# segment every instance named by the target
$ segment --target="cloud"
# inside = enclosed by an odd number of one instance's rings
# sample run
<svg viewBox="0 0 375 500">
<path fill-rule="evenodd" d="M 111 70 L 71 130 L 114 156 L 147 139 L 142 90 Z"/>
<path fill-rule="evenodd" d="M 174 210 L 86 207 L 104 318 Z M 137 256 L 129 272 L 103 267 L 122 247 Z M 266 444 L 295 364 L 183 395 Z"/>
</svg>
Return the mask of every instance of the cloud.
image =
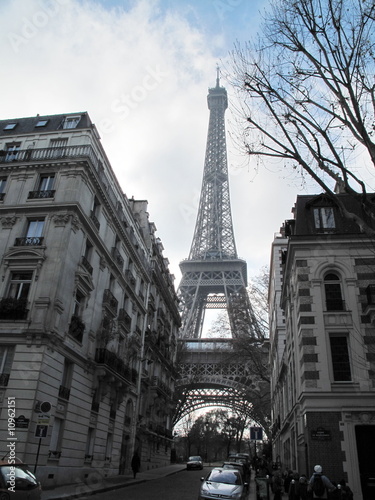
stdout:
<svg viewBox="0 0 375 500">
<path fill-rule="evenodd" d="M 0 98 L 2 119 L 47 114 L 87 111 L 98 128 L 108 157 L 124 191 L 130 197 L 149 200 L 150 219 L 155 223 L 173 272 L 179 277 L 178 262 L 188 256 L 192 238 L 203 171 L 209 113 L 206 99 L 208 87 L 215 85 L 217 61 L 221 58 L 224 62 L 231 47 L 226 47 L 222 30 L 212 31 L 212 25 L 223 24 L 232 13 L 239 17 L 247 2 L 229 0 L 220 3 L 221 11 L 215 10 L 214 2 L 206 14 L 210 15 L 210 29 L 204 27 L 203 15 L 193 8 L 186 10 L 171 2 L 166 9 L 164 1 L 141 0 L 134 2 L 121 2 L 111 8 L 104 7 L 108 2 L 69 0 L 3 0 L 0 5 L 0 44 L 2 55 L 2 92 Z M 238 253 L 250 262 L 252 267 L 268 263 L 271 239 L 283 220 L 283 207 L 287 206 L 288 217 L 293 197 L 285 203 L 285 193 L 281 192 L 278 178 L 256 176 L 243 169 L 230 175 L 231 194 Z M 238 161 L 230 144 L 229 161 L 236 165 Z M 274 198 L 267 201 L 268 193 Z"/>
</svg>

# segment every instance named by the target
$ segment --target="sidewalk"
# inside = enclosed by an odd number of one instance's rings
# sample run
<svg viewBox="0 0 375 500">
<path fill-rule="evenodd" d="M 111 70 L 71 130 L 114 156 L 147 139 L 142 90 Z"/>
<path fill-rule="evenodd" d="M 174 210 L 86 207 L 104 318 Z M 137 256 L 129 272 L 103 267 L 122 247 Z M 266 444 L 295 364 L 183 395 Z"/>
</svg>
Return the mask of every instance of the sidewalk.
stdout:
<svg viewBox="0 0 375 500">
<path fill-rule="evenodd" d="M 104 478 L 99 482 L 95 482 L 95 484 L 75 483 L 77 484 L 66 485 L 43 491 L 41 498 L 43 500 L 69 500 L 104 492 L 121 488 L 150 480 L 168 476 L 186 469 L 186 464 L 173 464 L 168 466 L 154 469 L 138 473 L 135 480 L 131 474 L 119 476 L 120 475 Z"/>
</svg>

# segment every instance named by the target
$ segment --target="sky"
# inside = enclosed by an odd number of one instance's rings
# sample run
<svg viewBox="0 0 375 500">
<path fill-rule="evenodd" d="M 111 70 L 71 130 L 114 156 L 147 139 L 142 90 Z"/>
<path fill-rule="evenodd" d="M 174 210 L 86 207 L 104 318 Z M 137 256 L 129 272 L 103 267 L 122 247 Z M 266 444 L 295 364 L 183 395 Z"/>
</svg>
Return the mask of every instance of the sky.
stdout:
<svg viewBox="0 0 375 500">
<path fill-rule="evenodd" d="M 0 32 L 1 68 L 0 119 L 87 111 L 98 129 L 109 160 L 123 190 L 129 198 L 147 200 L 150 221 L 154 222 L 177 287 L 181 277 L 179 262 L 188 257 L 196 219 L 203 172 L 209 114 L 207 103 L 208 88 L 215 86 L 217 65 L 227 69 L 235 43 L 245 44 L 260 28 L 261 14 L 268 6 L 267 0 L 0 0 Z M 236 146 L 233 108 L 234 92 L 222 77 L 221 84 L 228 90 L 229 106 L 226 116 L 229 178 L 233 222 L 238 256 L 247 261 L 249 277 L 257 275 L 263 266 L 269 265 L 272 240 L 285 220 L 292 218 L 291 211 L 298 193 L 305 194 L 298 180 L 289 176 L 280 165 L 265 165 L 258 168 L 257 162 L 242 155 Z"/>
</svg>

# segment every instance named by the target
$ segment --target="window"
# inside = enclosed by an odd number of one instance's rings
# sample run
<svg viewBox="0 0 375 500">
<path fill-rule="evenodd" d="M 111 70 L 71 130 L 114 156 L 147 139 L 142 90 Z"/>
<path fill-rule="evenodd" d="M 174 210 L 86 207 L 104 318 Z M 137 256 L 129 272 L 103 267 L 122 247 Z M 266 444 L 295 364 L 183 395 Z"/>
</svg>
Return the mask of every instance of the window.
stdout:
<svg viewBox="0 0 375 500">
<path fill-rule="evenodd" d="M 49 457 L 50 458 L 58 459 L 61 454 L 61 445 L 63 433 L 63 426 L 64 422 L 62 419 L 55 417 L 52 429 L 50 444 Z"/>
<path fill-rule="evenodd" d="M 7 386 L 8 384 L 10 374 L 13 361 L 14 353 L 14 347 L 12 346 L 0 345 L 0 386 Z"/>
<path fill-rule="evenodd" d="M 55 190 L 54 192 L 53 188 L 55 177 L 54 173 L 50 175 L 45 175 L 41 176 L 39 182 L 37 191 L 30 191 L 28 198 L 33 199 L 50 198 L 54 196 Z"/>
<path fill-rule="evenodd" d="M 47 119 L 45 120 L 40 120 L 36 123 L 35 127 L 43 127 L 47 125 L 45 124 L 47 124 L 49 120 Z"/>
<path fill-rule="evenodd" d="M 44 219 L 40 219 L 42 220 L 33 220 L 29 221 L 27 230 L 26 235 L 26 240 L 25 244 L 28 245 L 40 245 L 42 241 L 42 235 L 44 224 Z"/>
<path fill-rule="evenodd" d="M 5 188 L 7 179 L 6 177 L 2 177 L 1 179 L 0 177 L 0 194 L 4 193 Z"/>
<path fill-rule="evenodd" d="M 344 302 L 342 298 L 340 278 L 336 274 L 332 273 L 328 273 L 324 279 L 324 283 L 326 303 L 326 311 L 344 311 Z"/>
<path fill-rule="evenodd" d="M 6 154 L 5 161 L 8 162 L 17 160 L 20 148 L 21 143 L 12 143 L 14 144 L 10 144 L 6 145 Z"/>
<path fill-rule="evenodd" d="M 0 177 L 0 200 L 1 202 L 4 198 L 5 194 L 5 188 L 7 180 L 7 178 L 6 177 L 2 177 L 1 179 Z"/>
<path fill-rule="evenodd" d="M 314 208 L 314 220 L 316 229 L 326 230 L 330 230 L 335 229 L 334 211 L 332 207 L 320 207 L 318 208 Z"/>
<path fill-rule="evenodd" d="M 73 369 L 74 365 L 73 364 L 70 360 L 66 359 L 64 361 L 64 367 L 63 371 L 61 384 L 59 390 L 59 397 L 66 400 L 69 400 L 70 394 L 70 390 L 73 374 Z"/>
<path fill-rule="evenodd" d="M 76 316 L 80 317 L 82 314 L 82 312 L 84 304 L 84 296 L 78 289 L 75 295 L 75 299 L 74 310 L 73 314 Z"/>
<path fill-rule="evenodd" d="M 8 123 L 8 125 L 7 123 L 3 129 L 4 130 L 13 130 L 17 125 L 17 123 Z"/>
<path fill-rule="evenodd" d="M 42 191 L 47 191 L 52 189 L 54 184 L 55 176 L 56 175 L 52 174 L 50 175 L 45 175 L 41 176 L 39 186 L 39 190 Z"/>
<path fill-rule="evenodd" d="M 23 299 L 27 300 L 30 288 L 32 281 L 32 271 L 19 271 L 11 273 L 11 279 L 8 294 L 9 298 L 19 299 Z"/>
<path fill-rule="evenodd" d="M 334 381 L 351 381 L 351 371 L 347 338 L 346 336 L 342 335 L 333 335 L 330 337 L 331 353 L 332 363 L 333 377 Z"/>
<path fill-rule="evenodd" d="M 93 458 L 94 441 L 95 435 L 95 429 L 90 427 L 89 426 L 87 436 L 85 454 L 85 461 L 89 461 L 91 462 Z"/>
<path fill-rule="evenodd" d="M 63 122 L 63 129 L 71 129 L 76 128 L 81 118 L 81 116 L 72 116 L 70 117 L 66 117 L 64 121 Z"/>
</svg>

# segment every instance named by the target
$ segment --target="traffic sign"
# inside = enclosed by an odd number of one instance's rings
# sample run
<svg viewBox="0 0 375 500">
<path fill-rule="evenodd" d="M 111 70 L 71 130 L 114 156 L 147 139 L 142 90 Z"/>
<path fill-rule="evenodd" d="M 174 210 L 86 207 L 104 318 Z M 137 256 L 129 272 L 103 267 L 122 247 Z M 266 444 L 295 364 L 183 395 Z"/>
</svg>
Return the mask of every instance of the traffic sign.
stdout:
<svg viewBox="0 0 375 500">
<path fill-rule="evenodd" d="M 42 438 L 43 438 L 47 437 L 48 427 L 48 425 L 37 425 L 36 428 L 35 433 L 35 437 Z"/>
<path fill-rule="evenodd" d="M 250 440 L 262 440 L 263 438 L 263 429 L 260 427 L 250 427 Z"/>
</svg>

